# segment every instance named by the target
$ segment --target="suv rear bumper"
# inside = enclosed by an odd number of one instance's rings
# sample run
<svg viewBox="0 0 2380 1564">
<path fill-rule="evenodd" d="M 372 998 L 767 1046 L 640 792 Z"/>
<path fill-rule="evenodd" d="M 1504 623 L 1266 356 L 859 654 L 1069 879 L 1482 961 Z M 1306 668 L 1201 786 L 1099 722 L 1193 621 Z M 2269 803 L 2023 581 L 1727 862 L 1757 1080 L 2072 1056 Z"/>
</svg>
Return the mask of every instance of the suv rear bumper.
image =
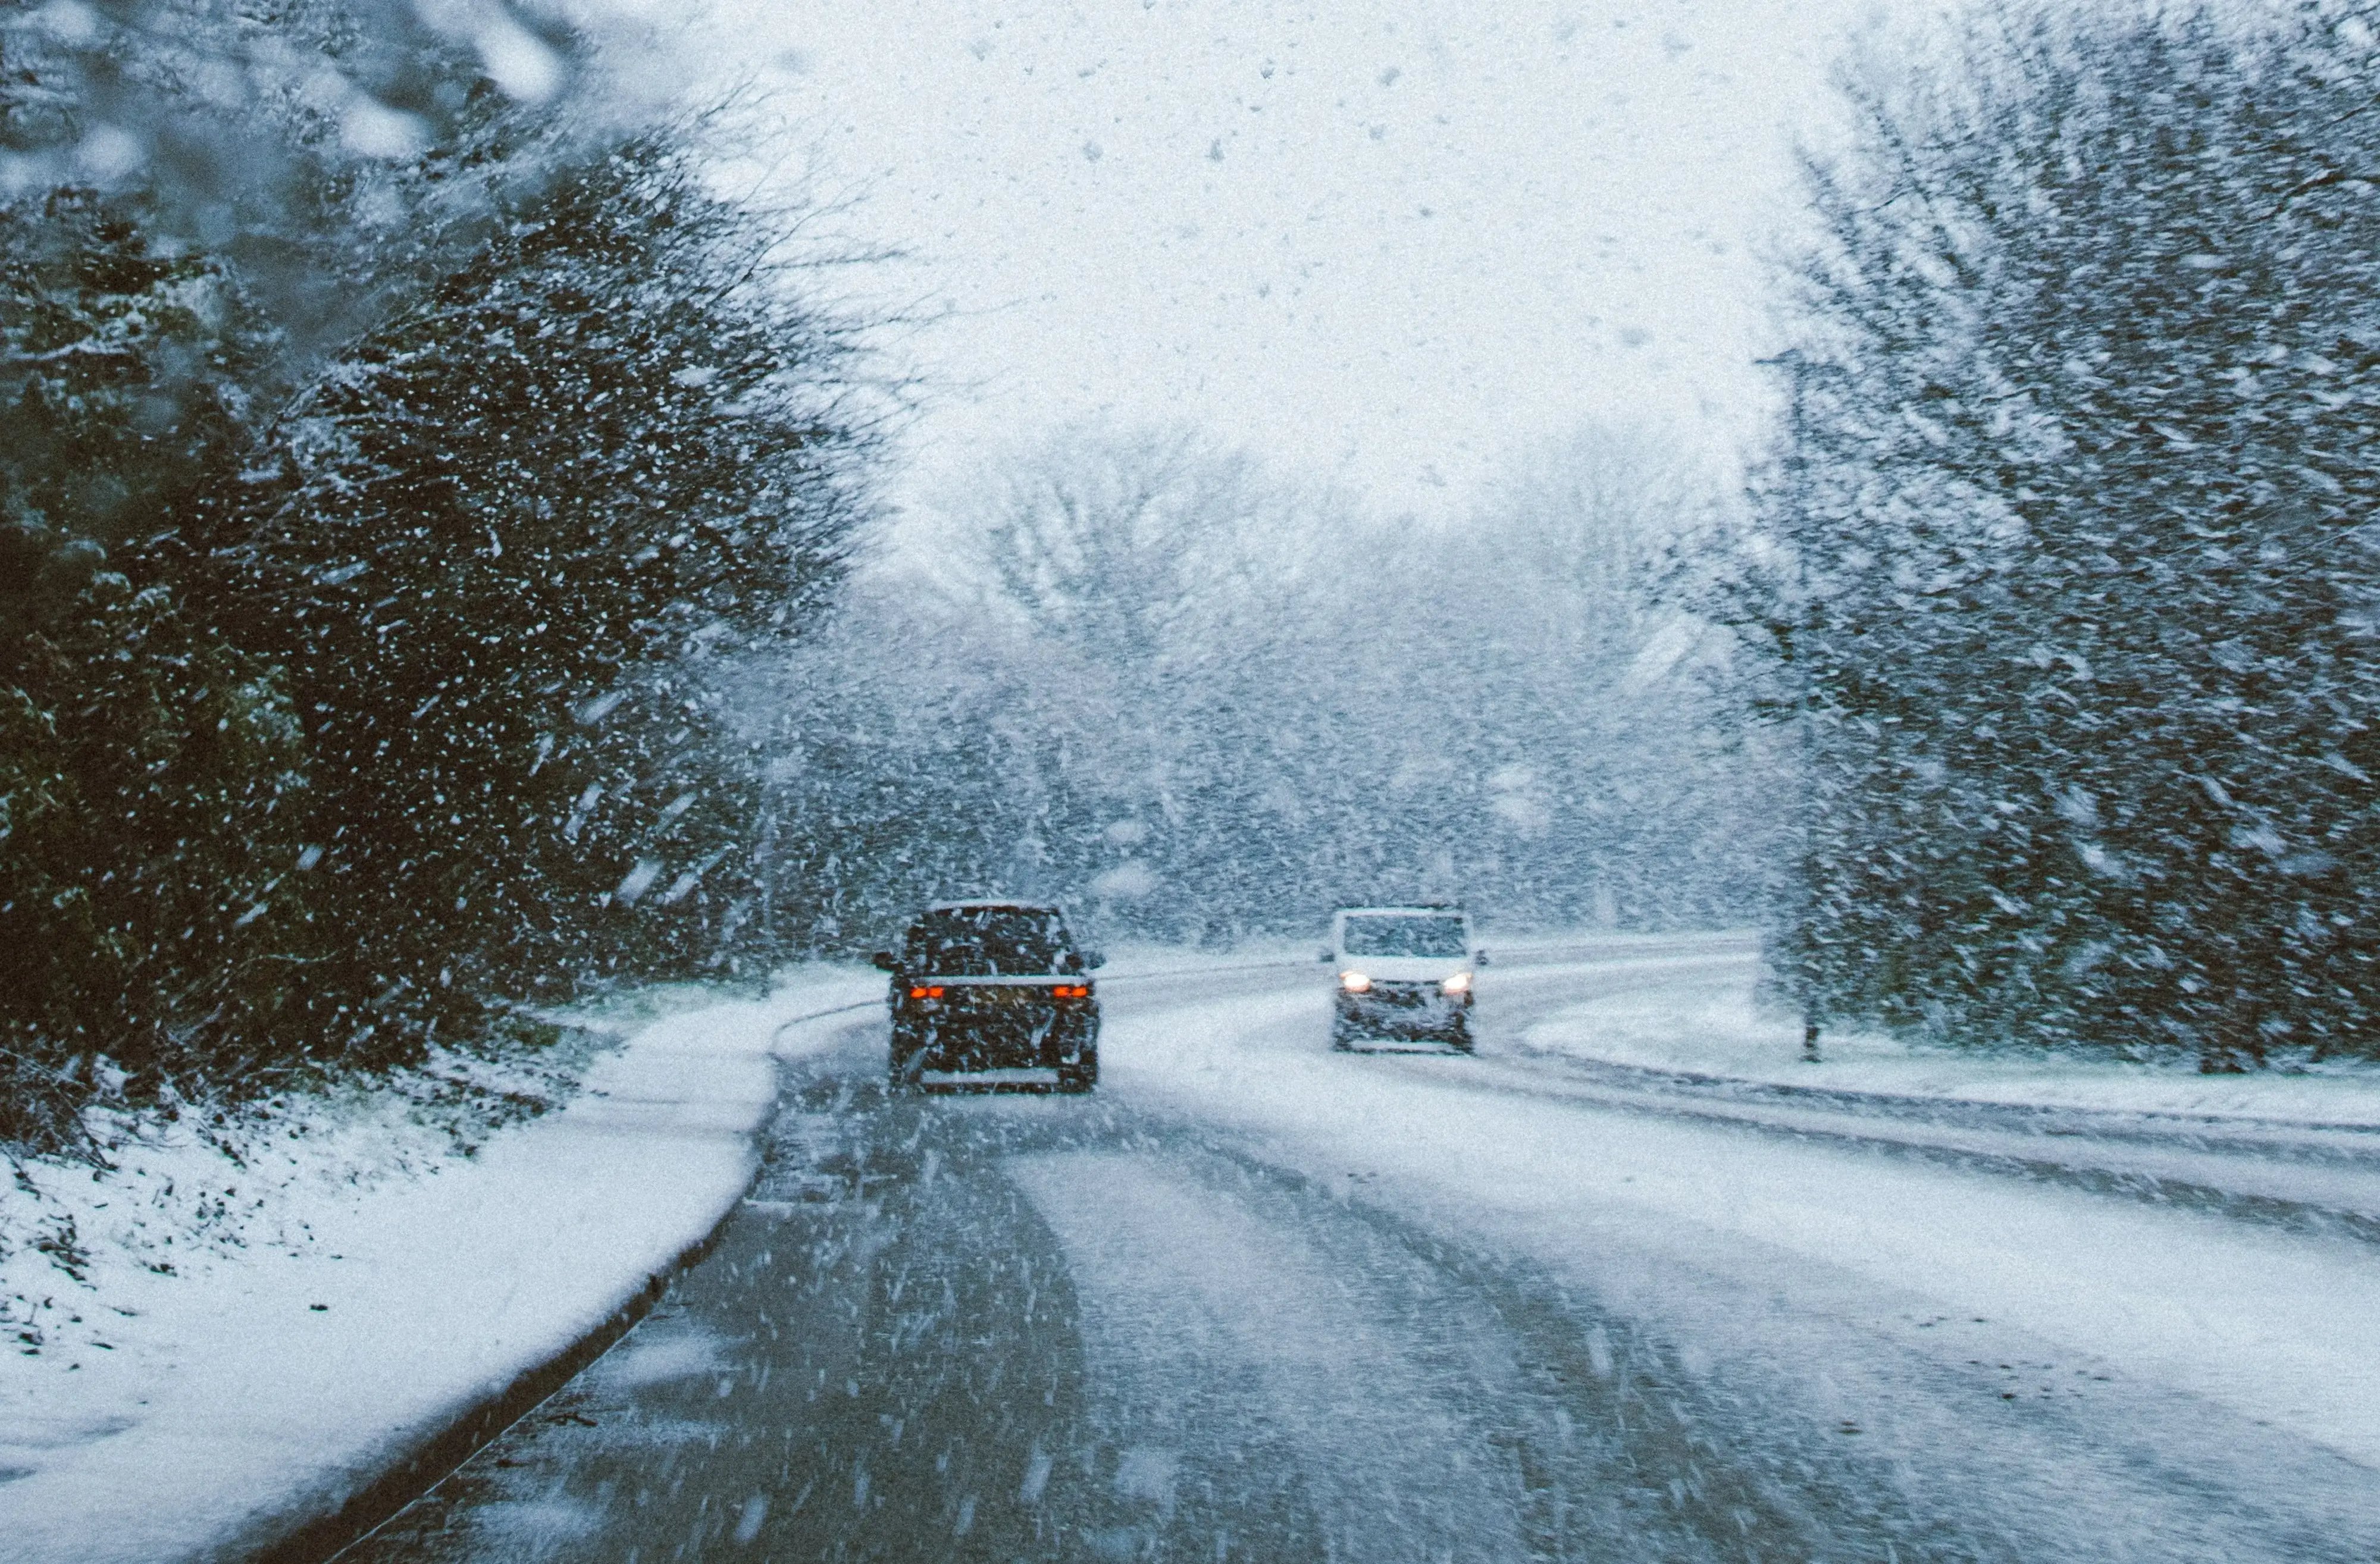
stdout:
<svg viewBox="0 0 2380 1564">
<path fill-rule="evenodd" d="M 916 1070 L 952 1073 L 1022 1068 L 1067 1069 L 1094 1055 L 1100 1021 L 1096 1002 L 1087 999 L 1059 1000 L 1010 988 L 979 996 L 950 995 L 931 1007 L 902 998 L 893 1005 L 892 1047 L 896 1060 Z"/>
<path fill-rule="evenodd" d="M 1096 1027 L 1054 1028 L 1038 1037 L 1012 1037 L 979 1032 L 928 1029 L 905 1040 L 896 1029 L 895 1050 L 915 1059 L 919 1069 L 941 1073 L 957 1073 L 1021 1068 L 1064 1069 L 1095 1053 Z"/>
</svg>

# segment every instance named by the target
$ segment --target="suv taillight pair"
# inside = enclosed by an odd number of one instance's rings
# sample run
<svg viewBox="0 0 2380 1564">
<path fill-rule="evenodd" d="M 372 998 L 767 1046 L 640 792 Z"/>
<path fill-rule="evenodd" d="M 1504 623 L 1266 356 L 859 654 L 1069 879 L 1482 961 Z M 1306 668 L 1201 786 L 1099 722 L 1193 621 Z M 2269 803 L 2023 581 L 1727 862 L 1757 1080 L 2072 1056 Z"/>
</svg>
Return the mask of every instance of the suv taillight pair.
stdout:
<svg viewBox="0 0 2380 1564">
<path fill-rule="evenodd" d="M 1056 985 L 1050 990 L 1056 998 L 1089 998 L 1091 990 L 1088 985 Z M 942 986 L 917 986 L 909 988 L 907 994 L 910 999 L 938 999 L 943 997 L 945 990 Z"/>
</svg>

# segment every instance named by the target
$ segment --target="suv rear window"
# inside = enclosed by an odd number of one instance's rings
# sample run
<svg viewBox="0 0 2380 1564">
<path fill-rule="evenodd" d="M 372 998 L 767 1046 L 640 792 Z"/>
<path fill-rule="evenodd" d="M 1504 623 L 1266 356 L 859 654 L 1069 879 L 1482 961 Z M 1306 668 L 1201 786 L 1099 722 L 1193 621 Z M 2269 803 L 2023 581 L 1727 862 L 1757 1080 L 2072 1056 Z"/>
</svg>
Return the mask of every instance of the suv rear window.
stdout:
<svg viewBox="0 0 2380 1564">
<path fill-rule="evenodd" d="M 1463 956 L 1468 953 L 1462 917 L 1432 915 L 1367 915 L 1346 916 L 1343 925 L 1344 951 L 1351 956 L 1396 957 Z"/>
<path fill-rule="evenodd" d="M 1048 975 L 1061 970 L 1061 960 L 1074 946 L 1057 909 L 1011 906 L 942 908 L 921 915 L 905 936 L 904 965 L 919 974 L 959 976 Z"/>
</svg>

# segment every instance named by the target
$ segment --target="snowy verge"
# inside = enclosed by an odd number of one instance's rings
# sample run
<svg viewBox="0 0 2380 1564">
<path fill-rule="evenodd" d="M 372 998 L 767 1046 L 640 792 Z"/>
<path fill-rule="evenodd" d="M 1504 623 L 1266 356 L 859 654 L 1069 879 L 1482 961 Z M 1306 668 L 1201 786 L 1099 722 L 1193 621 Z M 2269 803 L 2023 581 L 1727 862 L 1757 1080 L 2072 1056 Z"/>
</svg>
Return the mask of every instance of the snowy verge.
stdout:
<svg viewBox="0 0 2380 1564">
<path fill-rule="evenodd" d="M 535 1372 L 617 1321 L 707 1238 L 747 1186 L 778 1083 L 771 1056 L 825 1042 L 833 1026 L 787 1029 L 789 1022 L 878 999 L 881 976 L 842 969 L 806 969 L 761 1000 L 715 1003 L 655 1019 L 590 1065 L 578 1096 L 558 1109 L 494 1135 L 470 1158 L 422 1158 L 367 1181 L 319 1160 L 278 1184 L 207 1144 L 152 1145 L 109 1173 L 53 1179 L 43 1196 L 92 1218 L 172 1193 L 177 1181 L 217 1180 L 254 1242 L 230 1236 L 164 1270 L 140 1248 L 93 1245 L 82 1282 L 25 1269 L 43 1255 L 12 1255 L 11 1285 L 44 1286 L 67 1313 L 42 1349 L 0 1355 L 0 1532 L 10 1564 L 91 1564 L 246 1556 L 323 1522 Z"/>
<path fill-rule="evenodd" d="M 1929 1046 L 1870 1033 L 1827 1032 L 1819 1063 L 1803 1062 L 1801 1024 L 1755 1002 L 1759 956 L 1742 935 L 1712 935 L 1700 941 L 1672 938 L 1660 953 L 1636 953 L 1618 946 L 1575 970 L 1593 998 L 1557 1010 L 1525 1028 L 1523 1038 L 1529 1047 L 1598 1061 L 1714 1080 L 1899 1097 L 2380 1129 L 2380 1070 L 2362 1061 L 2332 1061 L 2235 1075 L 2198 1075 L 2180 1052 L 2164 1063 L 2017 1048 Z M 1493 1003 L 1493 990 L 1483 982 L 1482 1004 Z"/>
</svg>

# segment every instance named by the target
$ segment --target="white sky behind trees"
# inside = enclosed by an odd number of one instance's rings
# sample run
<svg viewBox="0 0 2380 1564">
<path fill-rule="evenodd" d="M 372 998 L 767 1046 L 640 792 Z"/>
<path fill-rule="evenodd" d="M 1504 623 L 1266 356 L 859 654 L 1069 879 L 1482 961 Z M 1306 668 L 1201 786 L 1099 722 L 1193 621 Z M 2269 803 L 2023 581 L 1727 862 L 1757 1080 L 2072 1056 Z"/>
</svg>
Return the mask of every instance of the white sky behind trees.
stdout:
<svg viewBox="0 0 2380 1564">
<path fill-rule="evenodd" d="M 1342 485 L 1381 510 L 1458 515 L 1519 452 L 1589 423 L 1624 423 L 1674 444 L 1722 453 L 1742 443 L 1769 393 L 1751 362 L 1767 346 L 1768 285 L 1760 252 L 1795 220 L 1793 144 L 1830 114 L 1827 72 L 1873 11 L 1871 0 L 1507 0 L 1476 8 L 1411 0 L 1325 6 L 1241 0 L 883 0 L 830 6 L 720 0 L 697 29 L 698 69 L 773 88 L 828 188 L 865 187 L 851 231 L 914 253 L 889 284 L 953 311 L 911 345 L 932 400 L 908 439 L 902 497 L 929 492 L 1007 443 L 1075 420 L 1196 425 L 1299 479 Z"/>
</svg>

